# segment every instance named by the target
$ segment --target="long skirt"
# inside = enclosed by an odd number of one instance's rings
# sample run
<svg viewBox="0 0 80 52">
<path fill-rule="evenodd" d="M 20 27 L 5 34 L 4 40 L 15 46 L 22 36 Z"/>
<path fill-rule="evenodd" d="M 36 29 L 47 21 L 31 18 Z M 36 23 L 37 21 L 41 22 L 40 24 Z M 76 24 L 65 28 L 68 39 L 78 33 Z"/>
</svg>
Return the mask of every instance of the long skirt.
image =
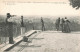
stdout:
<svg viewBox="0 0 80 52">
<path fill-rule="evenodd" d="M 71 32 L 69 22 L 65 22 L 63 28 L 65 30 L 62 30 L 66 33 L 70 33 Z"/>
</svg>

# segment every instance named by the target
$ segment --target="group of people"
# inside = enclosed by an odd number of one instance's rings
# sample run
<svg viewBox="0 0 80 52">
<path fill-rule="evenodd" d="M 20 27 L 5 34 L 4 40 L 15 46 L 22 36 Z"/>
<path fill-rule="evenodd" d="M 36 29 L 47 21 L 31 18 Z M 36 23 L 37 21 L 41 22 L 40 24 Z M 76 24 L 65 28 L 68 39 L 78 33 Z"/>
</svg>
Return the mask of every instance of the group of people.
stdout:
<svg viewBox="0 0 80 52">
<path fill-rule="evenodd" d="M 56 21 L 56 23 L 55 23 L 57 31 L 59 31 L 61 29 L 62 32 L 66 33 L 70 33 L 71 32 L 70 27 L 70 21 L 66 18 L 68 17 L 62 18 L 60 20 L 60 16 Z"/>
</svg>

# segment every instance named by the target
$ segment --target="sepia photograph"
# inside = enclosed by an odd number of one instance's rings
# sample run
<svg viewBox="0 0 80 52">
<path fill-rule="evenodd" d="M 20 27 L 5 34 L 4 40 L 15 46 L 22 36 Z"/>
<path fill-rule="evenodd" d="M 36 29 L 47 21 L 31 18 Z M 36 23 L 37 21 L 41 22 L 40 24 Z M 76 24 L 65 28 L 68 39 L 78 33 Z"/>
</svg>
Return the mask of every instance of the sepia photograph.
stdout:
<svg viewBox="0 0 80 52">
<path fill-rule="evenodd" d="M 80 23 L 80 0 L 0 0 L 0 52 L 80 52 Z"/>
</svg>

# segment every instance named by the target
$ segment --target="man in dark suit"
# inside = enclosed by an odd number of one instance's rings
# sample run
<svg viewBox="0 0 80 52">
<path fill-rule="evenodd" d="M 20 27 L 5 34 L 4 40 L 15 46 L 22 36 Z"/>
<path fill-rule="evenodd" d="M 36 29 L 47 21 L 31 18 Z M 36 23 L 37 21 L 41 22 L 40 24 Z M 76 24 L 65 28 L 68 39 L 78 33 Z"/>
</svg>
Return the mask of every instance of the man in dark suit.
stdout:
<svg viewBox="0 0 80 52">
<path fill-rule="evenodd" d="M 59 30 L 60 24 L 60 16 L 56 21 L 56 23 L 55 23 L 57 31 Z"/>
<path fill-rule="evenodd" d="M 44 21 L 43 21 L 42 17 L 41 17 L 42 29 L 42 31 L 45 31 Z"/>
</svg>

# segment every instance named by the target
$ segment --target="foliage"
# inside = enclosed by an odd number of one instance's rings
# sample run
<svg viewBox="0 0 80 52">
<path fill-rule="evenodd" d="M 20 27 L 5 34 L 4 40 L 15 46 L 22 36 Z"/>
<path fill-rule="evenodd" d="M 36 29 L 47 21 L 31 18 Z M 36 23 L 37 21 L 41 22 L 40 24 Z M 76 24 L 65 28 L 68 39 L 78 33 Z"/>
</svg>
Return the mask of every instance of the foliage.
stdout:
<svg viewBox="0 0 80 52">
<path fill-rule="evenodd" d="M 79 9 L 80 7 L 80 0 L 69 0 L 70 2 L 70 6 L 71 4 L 73 8 Z"/>
</svg>

